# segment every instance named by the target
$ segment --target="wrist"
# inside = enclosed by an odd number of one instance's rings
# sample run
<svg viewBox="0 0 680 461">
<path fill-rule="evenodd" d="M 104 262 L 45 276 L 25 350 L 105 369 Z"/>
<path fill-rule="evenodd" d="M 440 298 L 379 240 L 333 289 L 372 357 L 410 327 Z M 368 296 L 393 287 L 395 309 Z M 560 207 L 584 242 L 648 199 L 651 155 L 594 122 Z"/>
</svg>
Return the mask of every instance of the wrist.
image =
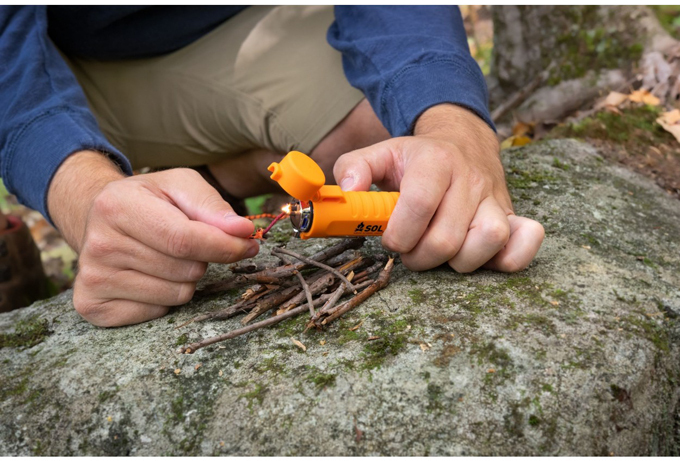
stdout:
<svg viewBox="0 0 680 461">
<path fill-rule="evenodd" d="M 414 125 L 414 136 L 430 137 L 440 139 L 464 146 L 477 145 L 482 147 L 484 151 L 489 151 L 497 156 L 499 149 L 499 144 L 495 133 L 484 120 L 471 111 L 463 107 L 448 103 L 444 103 L 431 107 L 421 114 Z"/>
<path fill-rule="evenodd" d="M 81 247 L 89 210 L 95 198 L 107 184 L 125 177 L 118 167 L 103 154 L 95 151 L 80 151 L 69 156 L 61 165 L 52 179 L 48 191 L 48 209 L 53 222 L 69 244 L 79 253 Z"/>
</svg>

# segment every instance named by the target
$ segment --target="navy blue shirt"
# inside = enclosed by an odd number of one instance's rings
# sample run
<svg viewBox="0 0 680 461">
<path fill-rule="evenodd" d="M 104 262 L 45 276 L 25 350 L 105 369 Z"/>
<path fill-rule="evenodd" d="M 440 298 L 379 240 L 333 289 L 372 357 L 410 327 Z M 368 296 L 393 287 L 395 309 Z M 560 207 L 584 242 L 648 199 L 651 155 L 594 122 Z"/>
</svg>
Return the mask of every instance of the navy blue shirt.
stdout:
<svg viewBox="0 0 680 461">
<path fill-rule="evenodd" d="M 241 6 L 0 6 L 0 174 L 8 190 L 17 196 L 20 202 L 39 211 L 49 219 L 47 208 L 47 193 L 50 181 L 61 163 L 72 153 L 82 150 L 97 150 L 107 154 L 128 174 L 132 174 L 128 159 L 107 141 L 88 108 L 86 99 L 75 78 L 57 50 L 57 46 L 67 54 L 104 60 L 155 56 L 176 50 L 196 40 L 242 10 Z M 461 14 L 456 6 L 336 6 L 335 19 L 328 32 L 328 42 L 342 53 L 344 70 L 349 83 L 363 92 L 383 124 L 393 136 L 410 135 L 415 122 L 422 112 L 435 105 L 447 102 L 467 107 L 494 128 L 488 112 L 488 97 L 483 74 L 469 52 Z"/>
</svg>

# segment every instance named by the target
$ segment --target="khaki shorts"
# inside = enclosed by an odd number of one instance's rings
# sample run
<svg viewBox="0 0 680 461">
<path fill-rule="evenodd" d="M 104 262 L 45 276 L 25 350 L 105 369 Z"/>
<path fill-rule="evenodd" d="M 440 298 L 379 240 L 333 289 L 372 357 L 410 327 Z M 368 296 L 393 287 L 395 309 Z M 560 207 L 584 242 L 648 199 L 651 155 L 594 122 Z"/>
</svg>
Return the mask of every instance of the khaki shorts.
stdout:
<svg viewBox="0 0 680 461">
<path fill-rule="evenodd" d="M 309 153 L 363 98 L 363 93 L 349 85 L 342 70 L 341 54 L 328 45 L 326 38 L 327 29 L 334 20 L 331 6 L 254 6 L 243 11 L 197 41 L 175 52 L 155 58 L 106 62 L 66 58 L 86 94 L 90 106 L 107 138 L 129 158 L 134 168 L 151 167 L 191 166 L 207 164 L 254 149 L 266 149 L 283 153 L 293 150 Z"/>
</svg>

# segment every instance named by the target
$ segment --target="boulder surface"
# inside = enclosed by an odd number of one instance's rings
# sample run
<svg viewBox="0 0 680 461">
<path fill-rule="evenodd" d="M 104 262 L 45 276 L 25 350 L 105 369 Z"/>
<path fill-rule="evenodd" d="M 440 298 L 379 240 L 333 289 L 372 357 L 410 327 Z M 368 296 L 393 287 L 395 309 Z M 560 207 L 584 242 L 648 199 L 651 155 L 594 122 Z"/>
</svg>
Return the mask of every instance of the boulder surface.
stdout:
<svg viewBox="0 0 680 461">
<path fill-rule="evenodd" d="M 417 274 L 397 265 L 390 285 L 324 331 L 303 333 L 304 316 L 184 356 L 176 352 L 182 344 L 240 327 L 240 318 L 175 327 L 197 314 L 229 305 L 240 293 L 193 301 L 158 320 L 130 327 L 103 329 L 88 324 L 73 310 L 70 292 L 0 316 L 0 455 L 214 455 L 679 455 L 680 426 L 680 204 L 645 178 L 604 161 L 591 146 L 572 140 L 559 140 L 503 151 L 506 173 L 517 213 L 538 219 L 546 227 L 546 241 L 530 268 L 512 275 L 481 270 L 464 276 L 444 267 Z M 310 254 L 330 241 L 290 241 L 290 247 Z M 231 275 L 225 266 L 210 266 L 205 283 Z M 382 251 L 377 238 L 367 242 L 366 251 Z M 276 243 L 269 240 L 258 258 L 269 258 L 267 247 Z M 306 344 L 306 352 L 293 343 L 292 337 Z"/>
</svg>

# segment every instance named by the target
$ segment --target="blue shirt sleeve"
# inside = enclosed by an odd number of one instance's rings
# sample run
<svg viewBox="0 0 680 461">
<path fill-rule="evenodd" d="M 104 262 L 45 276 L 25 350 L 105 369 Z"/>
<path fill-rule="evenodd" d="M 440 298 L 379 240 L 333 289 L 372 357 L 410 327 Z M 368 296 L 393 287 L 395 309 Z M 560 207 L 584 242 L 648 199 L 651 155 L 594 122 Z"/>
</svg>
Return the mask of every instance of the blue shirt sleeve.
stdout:
<svg viewBox="0 0 680 461">
<path fill-rule="evenodd" d="M 132 174 L 130 162 L 105 139 L 87 105 L 86 99 L 76 79 L 47 35 L 46 6 L 0 6 L 0 174 L 8 190 L 17 196 L 20 202 L 39 211 L 50 220 L 47 208 L 47 193 L 51 179 L 62 162 L 71 154 L 81 150 L 95 150 L 106 154 L 120 166 L 125 173 Z"/>
<path fill-rule="evenodd" d="M 328 32 L 328 42 L 343 54 L 343 67 L 350 84 L 363 92 L 383 124 L 393 136 L 411 135 L 416 119 L 427 109 L 440 103 L 453 103 L 471 110 L 495 130 L 488 108 L 488 94 L 483 74 L 470 54 L 460 9 L 450 6 L 335 6 L 335 20 Z"/>
</svg>

